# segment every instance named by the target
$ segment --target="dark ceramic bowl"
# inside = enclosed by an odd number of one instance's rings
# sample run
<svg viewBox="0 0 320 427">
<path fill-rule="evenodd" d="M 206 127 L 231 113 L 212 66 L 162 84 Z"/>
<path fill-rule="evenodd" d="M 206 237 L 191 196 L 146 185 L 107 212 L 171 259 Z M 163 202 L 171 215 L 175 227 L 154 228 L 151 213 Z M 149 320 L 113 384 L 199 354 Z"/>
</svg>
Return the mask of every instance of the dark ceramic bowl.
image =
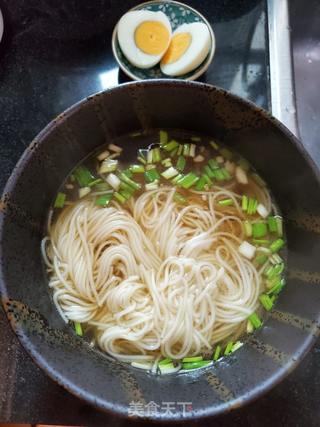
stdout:
<svg viewBox="0 0 320 427">
<path fill-rule="evenodd" d="M 144 405 L 150 402 L 164 406 L 163 402 L 174 402 L 175 412 L 171 414 L 163 410 L 150 412 L 150 418 L 161 420 L 189 419 L 212 415 L 233 409 L 259 396 L 281 380 L 296 366 L 310 347 L 319 331 L 320 301 L 320 272 L 319 265 L 320 243 L 320 196 L 319 173 L 299 142 L 286 128 L 259 108 L 220 89 L 199 83 L 160 80 L 123 85 L 92 96 L 69 109 L 48 125 L 31 144 L 16 167 L 5 189 L 1 202 L 0 222 L 1 254 L 0 282 L 4 307 L 13 328 L 24 346 L 38 365 L 53 379 L 78 396 L 101 409 L 127 416 L 131 401 L 138 401 Z M 259 330 L 234 354 L 211 367 L 192 373 L 157 377 L 109 359 L 74 335 L 70 327 L 65 325 L 52 304 L 40 255 L 40 243 L 49 206 L 62 181 L 74 165 L 109 138 L 143 128 L 180 128 L 220 138 L 244 155 L 268 182 L 284 215 L 288 244 L 288 273 L 287 284 L 264 326 Z M 186 411 L 179 402 L 191 402 Z"/>
</svg>

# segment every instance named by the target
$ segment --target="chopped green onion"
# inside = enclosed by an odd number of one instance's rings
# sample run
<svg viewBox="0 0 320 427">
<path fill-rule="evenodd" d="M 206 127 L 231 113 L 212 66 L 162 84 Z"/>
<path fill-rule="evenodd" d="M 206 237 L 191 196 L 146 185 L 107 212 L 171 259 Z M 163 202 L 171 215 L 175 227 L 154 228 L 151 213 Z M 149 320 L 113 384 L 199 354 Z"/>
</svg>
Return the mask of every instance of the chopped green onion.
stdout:
<svg viewBox="0 0 320 427">
<path fill-rule="evenodd" d="M 275 219 L 276 219 L 277 229 L 278 236 L 281 237 L 283 236 L 283 222 L 282 217 L 278 216 L 276 216 Z"/>
<path fill-rule="evenodd" d="M 161 161 L 161 156 L 160 149 L 161 148 L 157 147 L 153 149 L 152 152 L 153 163 L 156 163 Z"/>
<path fill-rule="evenodd" d="M 147 164 L 152 164 L 153 162 L 153 154 L 152 150 L 149 150 L 147 154 Z"/>
<path fill-rule="evenodd" d="M 145 165 L 147 163 L 145 159 L 143 157 L 139 156 L 137 158 L 138 162 L 139 161 L 143 164 Z"/>
<path fill-rule="evenodd" d="M 195 144 L 191 144 L 190 146 L 189 155 L 190 157 L 194 158 L 195 156 L 196 145 Z"/>
<path fill-rule="evenodd" d="M 273 288 L 279 284 L 281 282 L 282 278 L 279 274 L 278 276 L 273 276 L 272 278 L 268 278 L 266 281 L 266 286 L 268 290 L 272 289 Z"/>
<path fill-rule="evenodd" d="M 203 155 L 199 154 L 197 156 L 193 158 L 193 161 L 197 163 L 203 162 L 205 159 L 205 157 Z"/>
<path fill-rule="evenodd" d="M 258 201 L 257 200 L 253 198 L 249 198 L 248 200 L 248 204 L 247 213 L 249 215 L 253 215 L 257 212 L 256 211 L 258 205 Z"/>
<path fill-rule="evenodd" d="M 234 346 L 233 342 L 229 342 L 226 347 L 224 353 L 224 355 L 227 355 L 231 353 L 232 352 L 233 344 Z"/>
<path fill-rule="evenodd" d="M 154 190 L 158 189 L 159 187 L 159 182 L 158 180 L 154 180 L 153 182 L 145 184 L 145 188 L 147 191 Z"/>
<path fill-rule="evenodd" d="M 129 169 L 130 169 L 130 170 L 133 174 L 138 173 L 143 173 L 145 170 L 144 166 L 140 165 L 131 165 Z"/>
<path fill-rule="evenodd" d="M 223 179 L 228 180 L 232 179 L 232 177 L 229 172 L 228 172 L 226 168 L 221 168 L 220 170 L 222 174 L 223 178 Z"/>
<path fill-rule="evenodd" d="M 154 169 L 147 170 L 144 174 L 146 181 L 151 182 L 155 181 L 156 180 L 160 180 L 161 177 L 156 168 L 152 168 Z"/>
<path fill-rule="evenodd" d="M 250 165 L 248 161 L 242 158 L 238 161 L 238 165 L 245 171 L 248 172 L 250 168 Z"/>
<path fill-rule="evenodd" d="M 196 136 L 192 136 L 190 139 L 192 140 L 190 141 L 196 142 L 200 142 L 201 140 L 201 138 Z"/>
<path fill-rule="evenodd" d="M 272 309 L 273 305 L 273 303 L 270 297 L 266 294 L 261 294 L 259 298 L 260 301 L 264 308 L 268 311 L 270 311 Z"/>
<path fill-rule="evenodd" d="M 162 145 L 162 146 L 166 144 L 167 144 L 168 140 L 168 132 L 164 131 L 165 130 L 160 130 L 159 135 L 160 145 Z"/>
<path fill-rule="evenodd" d="M 186 165 L 186 160 L 184 156 L 179 156 L 177 161 L 176 166 L 177 169 L 182 172 L 184 169 Z"/>
<path fill-rule="evenodd" d="M 218 201 L 218 204 L 221 206 L 229 206 L 233 204 L 233 200 L 230 198 L 226 198 L 228 199 L 225 199 Z"/>
<path fill-rule="evenodd" d="M 237 350 L 243 346 L 243 343 L 241 341 L 237 341 L 233 344 L 231 352 L 233 352 Z"/>
<path fill-rule="evenodd" d="M 206 178 L 202 175 L 196 184 L 195 188 L 197 191 L 201 191 L 204 190 L 204 189 L 207 184 Z"/>
<path fill-rule="evenodd" d="M 206 182 L 206 183 L 210 188 L 213 184 L 213 182 L 207 174 L 205 174 L 201 175 L 205 178 Z"/>
<path fill-rule="evenodd" d="M 219 345 L 217 345 L 213 356 L 213 360 L 216 361 L 220 358 L 221 350 L 221 346 Z"/>
<path fill-rule="evenodd" d="M 122 193 L 116 192 L 115 191 L 114 196 L 119 202 L 123 204 L 124 203 L 125 203 L 127 199 Z"/>
<path fill-rule="evenodd" d="M 164 365 L 158 365 L 159 369 L 162 375 L 163 374 L 169 373 L 173 372 L 176 372 L 177 370 L 177 369 L 172 362 Z"/>
<path fill-rule="evenodd" d="M 248 197 L 245 195 L 243 195 L 242 198 L 242 209 L 245 213 L 247 211 L 248 207 Z"/>
<path fill-rule="evenodd" d="M 285 280 L 283 279 L 281 279 L 270 289 L 267 292 L 268 296 L 270 294 L 279 294 L 279 293 L 283 288 L 285 285 Z"/>
<path fill-rule="evenodd" d="M 219 148 L 218 144 L 214 141 L 210 141 L 209 144 L 210 142 L 211 147 L 215 149 L 216 150 L 220 149 Z"/>
<path fill-rule="evenodd" d="M 217 162 L 215 161 L 217 160 L 212 159 L 211 158 L 208 162 L 209 167 L 213 170 L 219 169 L 219 166 Z"/>
<path fill-rule="evenodd" d="M 173 167 L 170 167 L 163 172 L 160 174 L 166 179 L 170 179 L 176 176 L 179 172 Z"/>
<path fill-rule="evenodd" d="M 163 146 L 162 148 L 165 150 L 170 152 L 171 151 L 177 148 L 178 148 L 179 144 L 177 141 L 173 140 L 171 140 L 171 141 L 164 145 Z"/>
<path fill-rule="evenodd" d="M 179 182 L 177 181 L 181 181 L 179 180 L 182 179 L 184 175 L 182 174 L 178 174 L 177 176 L 173 178 L 171 182 L 175 185 Z"/>
<path fill-rule="evenodd" d="M 270 240 L 266 239 L 257 239 L 253 238 L 252 241 L 254 244 L 264 246 L 269 246 L 270 242 Z"/>
<path fill-rule="evenodd" d="M 110 186 L 108 183 L 103 181 L 103 182 L 96 183 L 94 186 L 94 190 L 96 191 L 103 192 L 101 191 L 106 191 L 110 190 L 111 187 Z"/>
<path fill-rule="evenodd" d="M 181 155 L 183 151 L 183 145 L 181 144 L 180 143 L 177 151 L 177 155 Z"/>
<path fill-rule="evenodd" d="M 283 263 L 283 259 L 276 253 L 274 254 L 270 257 L 270 262 L 273 264 L 281 264 Z"/>
<path fill-rule="evenodd" d="M 101 206 L 107 206 L 111 200 L 113 195 L 112 193 L 108 193 L 108 194 L 103 195 L 97 198 L 95 202 L 96 205 Z"/>
<path fill-rule="evenodd" d="M 175 157 L 176 156 L 178 152 L 178 148 L 177 148 L 173 150 L 169 153 L 169 154 L 171 158 Z"/>
<path fill-rule="evenodd" d="M 243 223 L 246 236 L 249 237 L 253 236 L 252 235 L 252 226 L 250 222 L 246 220 Z"/>
<path fill-rule="evenodd" d="M 129 178 L 131 178 L 133 175 L 132 171 L 129 169 L 131 168 L 127 169 L 126 169 L 121 172 Z"/>
<path fill-rule="evenodd" d="M 215 178 L 215 176 L 211 168 L 207 165 L 204 167 L 204 171 L 209 178 Z"/>
<path fill-rule="evenodd" d="M 121 153 L 122 152 L 122 148 L 116 145 L 111 143 L 111 144 L 108 145 L 108 149 L 111 151 L 118 153 Z"/>
<path fill-rule="evenodd" d="M 278 239 L 274 241 L 273 240 L 272 244 L 271 244 L 269 249 L 270 249 L 272 253 L 278 252 L 284 245 L 285 243 L 283 239 Z"/>
<path fill-rule="evenodd" d="M 58 193 L 55 200 L 54 204 L 54 208 L 62 208 L 64 206 L 66 198 L 66 194 L 61 192 L 58 192 Z"/>
<path fill-rule="evenodd" d="M 113 189 L 118 190 L 120 186 L 121 182 L 119 178 L 119 177 L 112 173 L 111 173 L 107 176 L 106 180 L 107 182 Z"/>
<path fill-rule="evenodd" d="M 214 176 L 218 181 L 222 181 L 225 180 L 225 177 L 223 172 L 222 169 L 216 169 L 212 171 Z"/>
<path fill-rule="evenodd" d="M 247 320 L 247 328 L 246 326 L 247 333 L 252 333 L 254 331 L 254 327 L 251 321 L 249 320 Z"/>
<path fill-rule="evenodd" d="M 180 203 L 182 204 L 186 203 L 186 198 L 179 193 L 175 192 L 174 196 L 173 197 L 174 201 L 178 202 L 176 203 Z"/>
<path fill-rule="evenodd" d="M 80 187 L 87 187 L 89 183 L 96 179 L 91 173 L 88 168 L 87 168 L 84 166 L 79 166 L 73 173 Z"/>
<path fill-rule="evenodd" d="M 229 160 L 233 157 L 233 154 L 229 149 L 225 148 L 221 148 L 220 150 L 220 154 L 225 158 Z"/>
<path fill-rule="evenodd" d="M 202 361 L 203 359 L 203 357 L 201 356 L 195 356 L 193 357 L 186 357 L 182 359 L 182 363 L 195 362 Z"/>
<path fill-rule="evenodd" d="M 129 185 L 134 189 L 137 190 L 141 188 L 141 185 L 138 183 L 130 179 L 125 173 L 121 172 L 119 174 L 120 179 Z"/>
<path fill-rule="evenodd" d="M 172 363 L 172 360 L 170 358 L 166 358 L 158 362 L 158 365 L 161 366 L 168 365 L 166 364 Z"/>
<path fill-rule="evenodd" d="M 101 161 L 105 160 L 110 154 L 111 153 L 107 150 L 106 150 L 102 152 L 97 156 L 97 158 L 100 162 Z"/>
<path fill-rule="evenodd" d="M 268 219 L 268 223 L 269 231 L 272 232 L 277 232 L 277 225 L 276 218 L 274 216 L 270 216 Z"/>
<path fill-rule="evenodd" d="M 209 360 L 204 360 L 197 362 L 183 363 L 181 368 L 187 370 L 194 369 L 210 365 L 212 362 Z"/>
<path fill-rule="evenodd" d="M 115 171 L 117 168 L 118 164 L 118 160 L 106 159 L 101 164 L 99 171 L 100 174 L 103 174 Z"/>
<path fill-rule="evenodd" d="M 88 187 L 83 187 L 79 188 L 78 193 L 79 194 L 79 198 L 82 198 L 89 194 L 91 192 L 91 188 L 87 186 Z"/>
<path fill-rule="evenodd" d="M 248 318 L 249 320 L 252 324 L 255 329 L 259 328 L 262 324 L 262 323 L 259 317 L 256 313 L 252 313 Z"/>
<path fill-rule="evenodd" d="M 133 193 L 135 190 L 135 189 L 125 182 L 123 181 L 121 181 L 120 188 L 121 190 L 125 190 L 125 191 L 130 193 L 133 194 Z"/>
<path fill-rule="evenodd" d="M 163 160 L 162 160 L 161 164 L 165 167 L 169 167 L 172 166 L 172 162 L 171 158 L 167 158 Z"/>
<path fill-rule="evenodd" d="M 265 223 L 261 222 L 257 223 L 253 223 L 252 226 L 252 235 L 254 238 L 258 238 L 263 237 L 267 234 L 267 226 Z"/>
<path fill-rule="evenodd" d="M 96 179 L 95 180 L 90 182 L 88 185 L 88 187 L 96 186 L 98 184 L 103 183 L 102 179 L 98 178 Z"/>
<path fill-rule="evenodd" d="M 265 187 L 266 185 L 265 181 L 257 174 L 256 173 L 252 173 L 251 176 L 257 184 L 261 187 Z"/>
<path fill-rule="evenodd" d="M 263 255 L 260 255 L 256 256 L 255 260 L 254 258 L 254 263 L 261 265 L 263 265 L 268 259 L 268 257 L 269 256 L 261 254 Z"/>
<path fill-rule="evenodd" d="M 81 323 L 77 322 L 74 322 L 75 331 L 78 336 L 83 336 L 83 333 Z"/>
<path fill-rule="evenodd" d="M 280 263 L 266 270 L 264 274 L 266 275 L 268 279 L 272 279 L 273 277 L 278 275 L 282 273 L 284 269 L 284 263 Z"/>
<path fill-rule="evenodd" d="M 199 177 L 197 176 L 192 172 L 190 172 L 178 181 L 177 185 L 184 187 L 182 188 L 188 189 L 193 185 L 199 180 Z"/>
<path fill-rule="evenodd" d="M 183 155 L 185 156 L 189 156 L 190 148 L 190 144 L 184 144 L 183 147 Z"/>
</svg>

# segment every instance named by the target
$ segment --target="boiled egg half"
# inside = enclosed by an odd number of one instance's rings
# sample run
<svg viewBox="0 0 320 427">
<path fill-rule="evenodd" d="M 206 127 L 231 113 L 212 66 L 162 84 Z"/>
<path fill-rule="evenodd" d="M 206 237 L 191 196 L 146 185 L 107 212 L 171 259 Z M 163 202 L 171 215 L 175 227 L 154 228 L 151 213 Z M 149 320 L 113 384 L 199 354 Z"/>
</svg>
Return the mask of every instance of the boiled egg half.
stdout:
<svg viewBox="0 0 320 427">
<path fill-rule="evenodd" d="M 210 50 L 212 41 L 209 30 L 206 24 L 198 22 L 188 24 L 184 24 L 178 27 L 173 33 L 170 44 L 167 51 L 160 62 L 161 71 L 165 74 L 171 76 L 177 76 L 185 74 L 195 69 L 204 61 Z"/>
<path fill-rule="evenodd" d="M 170 22 L 166 15 L 162 11 L 154 12 L 146 10 L 140 10 L 136 11 L 131 11 L 122 16 L 118 24 L 117 34 L 120 47 L 123 53 L 130 62 L 130 63 L 139 68 L 148 68 L 152 67 L 159 62 L 169 47 L 172 33 Z"/>
</svg>

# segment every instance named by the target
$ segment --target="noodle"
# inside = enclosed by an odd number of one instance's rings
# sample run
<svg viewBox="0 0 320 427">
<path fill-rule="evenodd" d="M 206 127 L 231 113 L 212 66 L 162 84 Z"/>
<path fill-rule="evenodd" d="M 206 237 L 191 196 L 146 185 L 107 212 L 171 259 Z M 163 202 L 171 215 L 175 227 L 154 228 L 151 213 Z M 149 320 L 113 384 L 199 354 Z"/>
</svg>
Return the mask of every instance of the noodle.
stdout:
<svg viewBox="0 0 320 427">
<path fill-rule="evenodd" d="M 238 336 L 244 329 L 248 316 L 257 309 L 259 296 L 263 289 L 261 269 L 257 270 L 253 264 L 238 253 L 239 244 L 245 239 L 242 224 L 243 215 L 238 194 L 229 188 L 215 187 L 209 192 L 189 191 L 189 199 L 187 207 L 174 202 L 174 187 L 163 186 L 155 190 L 145 192 L 136 198 L 132 198 L 125 209 L 114 201 L 106 208 L 97 207 L 92 199 L 84 198 L 65 208 L 54 223 L 49 222 L 49 236 L 44 238 L 41 249 L 50 277 L 49 285 L 53 292 L 53 299 L 63 319 L 85 323 L 95 331 L 97 345 L 109 354 L 123 361 L 152 361 L 153 365 L 162 356 L 177 360 L 190 355 L 198 355 L 212 349 L 215 344 Z M 255 185 L 250 188 L 270 212 L 272 208 L 269 193 Z M 232 198 L 233 206 L 217 209 L 217 199 L 223 197 Z"/>
</svg>

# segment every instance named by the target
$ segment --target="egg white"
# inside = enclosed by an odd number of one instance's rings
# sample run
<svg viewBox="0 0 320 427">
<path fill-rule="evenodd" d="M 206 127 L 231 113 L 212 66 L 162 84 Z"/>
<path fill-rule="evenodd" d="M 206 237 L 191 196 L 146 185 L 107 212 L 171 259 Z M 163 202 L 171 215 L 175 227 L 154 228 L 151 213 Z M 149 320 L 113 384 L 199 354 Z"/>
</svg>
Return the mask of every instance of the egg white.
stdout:
<svg viewBox="0 0 320 427">
<path fill-rule="evenodd" d="M 118 42 L 123 53 L 131 64 L 139 68 L 150 68 L 157 64 L 161 59 L 168 47 L 171 39 L 172 30 L 168 17 L 162 12 L 155 12 L 143 10 L 129 12 L 122 16 L 118 24 L 117 30 Z M 145 21 L 159 21 L 166 27 L 170 35 L 168 45 L 160 55 L 149 55 L 140 50 L 135 43 L 135 37 L 134 37 L 136 28 Z"/>
<path fill-rule="evenodd" d="M 196 68 L 204 61 L 210 50 L 212 42 L 209 30 L 206 24 L 198 22 L 196 22 L 189 24 L 183 24 L 176 29 L 172 35 L 172 37 L 180 33 L 189 33 L 191 36 L 191 42 L 185 53 L 176 61 L 168 64 L 160 63 L 161 71 L 165 74 L 171 76 L 177 76 L 188 73 Z"/>
</svg>

